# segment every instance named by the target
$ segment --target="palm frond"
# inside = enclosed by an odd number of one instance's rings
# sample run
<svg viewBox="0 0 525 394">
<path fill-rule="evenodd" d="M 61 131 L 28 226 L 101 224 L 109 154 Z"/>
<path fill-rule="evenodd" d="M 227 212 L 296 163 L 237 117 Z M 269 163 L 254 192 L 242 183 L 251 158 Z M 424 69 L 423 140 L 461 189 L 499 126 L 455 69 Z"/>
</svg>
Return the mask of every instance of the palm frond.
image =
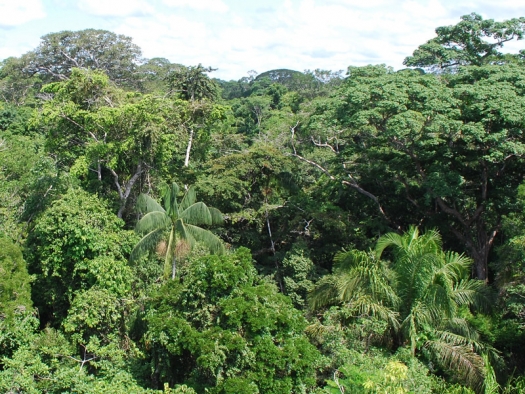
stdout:
<svg viewBox="0 0 525 394">
<path fill-rule="evenodd" d="M 399 248 L 402 248 L 404 244 L 404 241 L 402 236 L 396 233 L 387 233 L 379 238 L 376 243 L 376 246 L 374 250 L 377 258 L 381 258 L 382 255 L 385 249 L 392 246 L 395 246 Z"/>
<path fill-rule="evenodd" d="M 155 247 L 161 239 L 164 233 L 164 229 L 162 228 L 153 230 L 140 239 L 133 249 L 130 255 L 130 261 L 134 261 L 140 257 L 143 253 L 147 251 L 155 248 Z"/>
<path fill-rule="evenodd" d="M 212 225 L 217 225 L 219 226 L 224 224 L 224 217 L 222 213 L 216 208 L 212 207 L 208 207 L 209 210 L 212 218 Z"/>
<path fill-rule="evenodd" d="M 469 338 L 463 335 L 452 332 L 449 330 L 433 330 L 433 333 L 439 341 L 449 343 L 447 344 L 467 347 L 477 354 L 481 354 L 492 349 L 474 338 Z M 470 335 L 475 337 L 476 333 L 471 331 Z"/>
<path fill-rule="evenodd" d="M 424 346 L 438 363 L 443 367 L 455 371 L 462 379 L 466 384 L 473 388 L 478 392 L 482 390 L 485 374 L 483 358 L 470 347 L 460 344 L 456 344 L 440 340 L 426 341 Z"/>
<path fill-rule="evenodd" d="M 451 333 L 459 335 L 465 338 L 469 341 L 479 341 L 479 335 L 478 331 L 471 326 L 464 318 L 453 318 L 447 320 L 441 324 L 442 328 Z M 480 347 L 475 350 L 478 351 L 483 349 Z M 459 338 L 456 339 L 459 340 Z"/>
<path fill-rule="evenodd" d="M 156 229 L 166 229 L 171 226 L 171 222 L 169 218 L 164 211 L 151 211 L 144 216 L 137 222 L 136 226 L 135 231 L 140 234 L 148 233 Z"/>
<path fill-rule="evenodd" d="M 334 259 L 335 265 L 334 270 L 339 277 L 338 286 L 341 301 L 344 302 L 348 301 L 357 294 L 369 294 L 377 300 L 391 306 L 397 307 L 400 301 L 393 287 L 396 277 L 394 272 L 383 262 L 375 258 L 374 252 L 368 252 L 353 250 L 346 252 L 338 253 Z"/>
<path fill-rule="evenodd" d="M 225 250 L 222 240 L 210 231 L 196 226 L 191 224 L 186 224 L 184 225 L 186 233 L 209 249 L 211 253 L 218 254 L 224 254 Z"/>
<path fill-rule="evenodd" d="M 473 306 L 483 310 L 490 308 L 490 291 L 484 282 L 484 281 L 472 279 L 465 279 L 458 282 L 454 287 L 452 296 L 458 305 Z"/>
<path fill-rule="evenodd" d="M 190 186 L 189 186 L 182 199 L 180 203 L 180 210 L 183 211 L 185 210 L 196 202 L 196 193 L 195 189 L 193 185 L 192 185 Z"/>
<path fill-rule="evenodd" d="M 359 275 L 355 275 L 354 269 L 351 272 L 346 274 L 338 275 L 336 279 L 335 287 L 337 294 L 337 298 L 339 302 L 350 302 L 356 295 L 364 290 L 363 281 Z"/>
<path fill-rule="evenodd" d="M 390 327 L 397 331 L 399 329 L 400 325 L 398 318 L 399 314 L 392 309 L 375 300 L 371 297 L 367 295 L 362 295 L 352 302 L 349 306 L 351 309 L 356 311 L 356 315 L 361 316 L 370 316 L 375 317 L 388 323 Z"/>
<path fill-rule="evenodd" d="M 188 231 L 188 225 L 181 219 L 179 219 L 175 222 L 174 227 L 174 232 L 176 236 L 178 239 L 186 241 L 191 246 L 189 247 L 194 247 L 197 241 L 190 231 Z"/>
<path fill-rule="evenodd" d="M 184 220 L 185 223 L 196 225 L 212 225 L 213 221 L 212 215 L 208 207 L 202 202 L 197 202 L 187 207 L 183 210 L 181 210 L 179 217 Z M 181 206 L 182 209 L 182 203 Z"/>
<path fill-rule="evenodd" d="M 317 282 L 316 286 L 309 292 L 308 297 L 308 302 L 311 309 L 314 310 L 330 305 L 334 305 L 340 302 L 340 291 L 338 288 L 338 277 L 335 275 L 327 275 Z"/>
<path fill-rule="evenodd" d="M 448 281 L 443 275 L 436 273 L 426 288 L 421 300 L 431 308 L 439 310 L 436 315 L 436 319 L 443 318 L 443 317 L 452 318 L 457 311 L 457 305 L 454 300 L 453 291 L 453 284 Z"/>
<path fill-rule="evenodd" d="M 472 260 L 466 256 L 455 252 L 448 251 L 444 253 L 444 263 L 445 263 L 443 268 L 452 281 L 456 282 L 462 279 L 467 275 L 470 268 L 472 264 Z"/>
<path fill-rule="evenodd" d="M 138 199 L 137 202 L 137 207 L 138 211 L 144 214 L 147 213 L 157 211 L 161 212 L 165 212 L 164 208 L 159 204 L 151 197 L 145 194 L 140 194 Z"/>
<path fill-rule="evenodd" d="M 172 184 L 164 187 L 162 191 L 162 195 L 164 206 L 166 211 L 170 217 L 178 216 L 179 207 L 178 206 L 177 200 L 180 189 L 176 183 L 172 183 Z"/>
</svg>

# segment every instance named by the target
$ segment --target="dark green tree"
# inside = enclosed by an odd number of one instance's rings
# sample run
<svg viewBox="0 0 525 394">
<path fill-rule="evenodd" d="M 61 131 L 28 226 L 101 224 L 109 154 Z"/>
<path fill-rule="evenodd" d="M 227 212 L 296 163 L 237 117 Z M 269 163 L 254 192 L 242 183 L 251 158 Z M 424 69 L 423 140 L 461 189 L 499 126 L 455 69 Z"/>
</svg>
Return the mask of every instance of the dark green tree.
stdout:
<svg viewBox="0 0 525 394">
<path fill-rule="evenodd" d="M 66 315 L 77 292 L 87 290 L 96 285 L 101 287 L 121 297 L 129 292 L 131 283 L 131 272 L 127 264 L 128 256 L 136 240 L 133 232 L 122 230 L 124 223 L 113 214 L 102 200 L 79 189 L 71 189 L 42 214 L 35 222 L 35 226 L 28 238 L 28 251 L 27 256 L 29 272 L 36 276 L 32 295 L 35 306 L 39 308 L 42 323 L 58 326 Z"/>
<path fill-rule="evenodd" d="M 502 216 L 514 210 L 516 203 L 514 196 L 522 178 L 521 165 L 525 147 L 521 135 L 524 125 L 521 114 L 525 109 L 523 90 L 524 73 L 521 67 L 512 65 L 469 67 L 446 79 L 409 70 L 396 72 L 381 66 L 348 69 L 350 74 L 338 95 L 328 101 L 321 102 L 306 128 L 302 128 L 292 138 L 293 155 L 334 182 L 338 182 L 361 195 L 364 204 L 393 228 L 402 229 L 419 222 L 438 227 L 449 245 L 456 249 L 460 244 L 474 260 L 473 274 L 480 279 L 489 280 L 488 262 L 490 251 L 501 228 Z"/>
</svg>

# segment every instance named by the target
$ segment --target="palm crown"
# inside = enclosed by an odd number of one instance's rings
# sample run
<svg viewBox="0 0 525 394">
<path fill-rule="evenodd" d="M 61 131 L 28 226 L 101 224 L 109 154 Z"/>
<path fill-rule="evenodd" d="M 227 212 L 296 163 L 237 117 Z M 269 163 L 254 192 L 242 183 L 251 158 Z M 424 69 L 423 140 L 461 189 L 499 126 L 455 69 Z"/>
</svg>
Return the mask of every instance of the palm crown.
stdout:
<svg viewBox="0 0 525 394">
<path fill-rule="evenodd" d="M 197 242 L 201 243 L 213 253 L 220 254 L 224 252 L 224 246 L 221 240 L 210 231 L 199 226 L 211 226 L 221 224 L 223 220 L 222 214 L 216 209 L 196 200 L 195 188 L 191 185 L 186 191 L 179 203 L 177 199 L 180 189 L 174 182 L 171 186 L 165 188 L 162 193 L 163 206 L 148 195 L 141 194 L 138 200 L 137 207 L 144 216 L 137 222 L 136 231 L 143 236 L 131 253 L 131 260 L 135 259 L 143 252 L 157 247 L 161 241 L 166 242 L 164 269 L 164 273 L 167 278 L 170 272 L 173 279 L 176 273 L 176 260 L 183 254 L 183 250 L 191 249 Z"/>
</svg>

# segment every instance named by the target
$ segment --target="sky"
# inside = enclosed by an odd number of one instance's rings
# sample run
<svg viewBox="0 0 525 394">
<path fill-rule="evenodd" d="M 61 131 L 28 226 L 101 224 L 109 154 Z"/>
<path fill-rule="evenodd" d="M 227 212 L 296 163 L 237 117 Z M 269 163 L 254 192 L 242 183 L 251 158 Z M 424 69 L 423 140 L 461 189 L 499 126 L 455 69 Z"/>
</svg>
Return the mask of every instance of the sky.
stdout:
<svg viewBox="0 0 525 394">
<path fill-rule="evenodd" d="M 162 57 L 187 66 L 200 64 L 218 69 L 210 76 L 227 80 L 238 80 L 253 70 L 259 73 L 270 70 L 283 68 L 301 71 L 318 69 L 331 70 L 346 70 L 348 66 L 360 66 L 370 64 L 385 64 L 396 69 L 403 68 L 403 59 L 411 54 L 417 47 L 435 36 L 435 27 L 455 24 L 460 21 L 460 16 L 475 12 L 486 18 L 500 21 L 525 15 L 525 0 L 280 0 L 28 0 L 0 0 L 0 60 L 13 56 L 19 56 L 38 47 L 42 35 L 66 30 L 103 29 L 132 37 L 135 44 L 140 45 L 144 58 Z M 506 45 L 506 51 L 515 52 L 525 48 L 525 40 Z"/>
</svg>

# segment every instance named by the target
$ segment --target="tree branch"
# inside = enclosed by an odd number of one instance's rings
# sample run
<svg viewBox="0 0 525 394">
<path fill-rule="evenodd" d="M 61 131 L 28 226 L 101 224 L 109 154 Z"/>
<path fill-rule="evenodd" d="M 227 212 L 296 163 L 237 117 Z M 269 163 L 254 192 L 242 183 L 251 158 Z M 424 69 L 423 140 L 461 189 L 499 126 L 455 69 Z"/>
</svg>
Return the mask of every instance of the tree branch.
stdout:
<svg viewBox="0 0 525 394">
<path fill-rule="evenodd" d="M 362 188 L 353 177 L 349 174 L 347 174 L 351 181 L 345 180 L 339 181 L 344 185 L 348 186 L 360 193 L 371 199 L 376 203 L 381 214 L 387 221 L 391 222 L 391 221 L 386 214 L 381 205 L 378 198 L 376 196 Z M 338 181 L 336 177 L 334 176 L 326 169 L 319 164 L 311 160 L 305 158 L 296 153 L 291 155 L 315 167 L 321 171 L 326 175 L 333 181 Z"/>
</svg>

